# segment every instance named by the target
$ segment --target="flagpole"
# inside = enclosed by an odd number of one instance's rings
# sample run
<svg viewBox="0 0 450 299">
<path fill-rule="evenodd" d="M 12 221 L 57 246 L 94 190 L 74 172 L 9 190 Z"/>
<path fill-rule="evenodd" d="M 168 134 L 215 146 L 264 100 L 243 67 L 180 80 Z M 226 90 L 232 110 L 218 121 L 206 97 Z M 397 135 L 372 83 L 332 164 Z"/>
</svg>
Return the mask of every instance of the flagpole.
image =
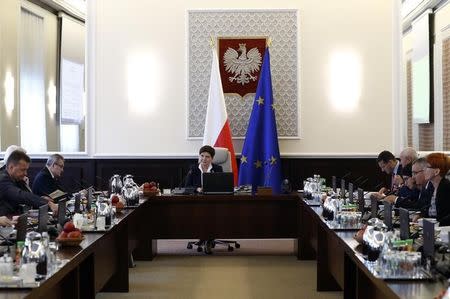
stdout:
<svg viewBox="0 0 450 299">
<path fill-rule="evenodd" d="M 272 43 L 272 40 L 269 36 L 266 42 L 266 47 L 269 48 L 270 48 L 270 47 Z"/>
</svg>

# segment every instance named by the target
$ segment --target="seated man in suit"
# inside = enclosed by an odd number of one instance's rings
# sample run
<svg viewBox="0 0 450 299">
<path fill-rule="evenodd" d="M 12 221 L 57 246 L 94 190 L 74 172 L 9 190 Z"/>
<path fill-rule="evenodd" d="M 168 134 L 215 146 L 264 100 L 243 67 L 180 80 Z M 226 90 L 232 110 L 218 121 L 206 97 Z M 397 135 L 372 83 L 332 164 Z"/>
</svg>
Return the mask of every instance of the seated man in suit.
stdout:
<svg viewBox="0 0 450 299">
<path fill-rule="evenodd" d="M 399 186 L 397 194 L 387 196 L 384 200 L 394 204 L 396 208 L 401 208 L 417 210 L 421 208 L 425 199 L 425 192 L 421 191 L 424 186 L 425 181 L 422 178 L 423 176 L 416 177 L 420 170 L 424 168 L 426 164 L 426 160 L 422 158 L 420 161 L 414 162 L 416 166 L 409 164 L 402 168 L 402 175 L 396 177 L 397 182 L 399 177 L 401 182 Z M 421 196 L 423 192 L 421 201 L 418 200 Z M 416 170 L 413 176 L 413 169 Z"/>
<path fill-rule="evenodd" d="M 28 155 L 20 151 L 13 151 L 6 162 L 6 169 L 0 172 L 0 215 L 2 216 L 21 213 L 20 205 L 24 204 L 32 207 L 33 208 L 37 208 L 47 203 L 53 212 L 57 212 L 57 205 L 52 202 L 51 198 L 47 197 L 40 197 L 32 193 L 24 185 L 23 180 L 26 175 L 31 161 Z"/>
<path fill-rule="evenodd" d="M 59 154 L 52 154 L 48 159 L 45 166 L 37 175 L 34 180 L 32 185 L 32 189 L 33 193 L 39 196 L 46 196 L 57 190 L 64 191 L 60 185 L 58 180 L 62 175 L 64 168 L 64 157 Z"/>
<path fill-rule="evenodd" d="M 199 163 L 191 167 L 187 175 L 185 187 L 194 187 L 197 192 L 202 192 L 202 173 L 217 172 L 224 172 L 221 166 L 212 163 L 215 153 L 215 149 L 209 145 L 205 145 L 200 148 L 199 153 Z"/>
<path fill-rule="evenodd" d="M 394 179 L 396 175 L 401 174 L 402 166 L 400 163 L 391 152 L 385 150 L 380 153 L 377 158 L 377 163 L 381 170 L 383 172 L 391 176 L 390 184 L 383 187 L 377 192 L 372 192 L 371 195 L 379 200 L 383 199 L 388 195 L 392 194 L 394 191 Z"/>
<path fill-rule="evenodd" d="M 0 165 L 3 165 L 0 167 L 0 171 L 2 171 L 6 169 L 6 162 L 11 154 L 13 152 L 17 150 L 18 151 L 22 151 L 20 152 L 26 153 L 26 150 L 23 148 L 19 146 L 15 145 L 11 145 L 6 149 L 5 154 L 3 160 L 4 161 L 0 161 Z M 31 191 L 30 187 L 29 186 L 29 178 L 26 176 L 24 176 L 23 181 L 24 187 L 30 190 Z"/>
</svg>

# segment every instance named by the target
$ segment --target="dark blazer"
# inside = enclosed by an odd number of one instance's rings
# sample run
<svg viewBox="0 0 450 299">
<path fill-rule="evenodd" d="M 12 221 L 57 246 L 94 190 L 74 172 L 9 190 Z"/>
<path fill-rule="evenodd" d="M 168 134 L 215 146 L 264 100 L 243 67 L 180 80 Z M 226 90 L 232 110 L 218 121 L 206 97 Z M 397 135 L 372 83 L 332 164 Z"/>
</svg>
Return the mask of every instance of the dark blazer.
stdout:
<svg viewBox="0 0 450 299">
<path fill-rule="evenodd" d="M 416 206 L 418 205 L 418 201 L 420 196 L 420 190 L 416 188 L 412 190 L 410 189 L 405 185 L 399 189 L 398 193 L 398 197 L 395 204 L 395 207 L 399 208 L 412 209 L 418 209 Z"/>
<path fill-rule="evenodd" d="M 20 205 L 22 204 L 30 206 L 33 208 L 37 208 L 42 205 L 47 204 L 47 201 L 32 193 L 26 188 L 25 184 L 21 182 L 14 182 L 6 170 L 0 172 L 0 216 L 2 216 L 21 213 Z"/>
<path fill-rule="evenodd" d="M 185 187 L 192 187 L 197 188 L 202 186 L 201 183 L 201 172 L 199 168 L 198 169 L 198 164 L 191 166 L 189 171 L 186 177 L 186 180 Z M 212 164 L 212 167 L 211 172 L 223 172 L 222 166 L 214 164 Z"/>
<path fill-rule="evenodd" d="M 428 210 L 431 203 L 431 198 L 434 191 L 434 188 L 431 182 L 429 182 L 423 187 L 424 188 L 417 193 L 419 194 L 413 193 L 412 197 L 399 197 L 396 202 L 395 206 L 403 208 L 410 210 L 420 210 L 423 217 L 428 217 Z"/>
<path fill-rule="evenodd" d="M 440 226 L 446 226 L 450 225 L 450 181 L 445 178 L 443 178 L 440 182 L 437 189 L 436 196 L 436 200 L 437 220 L 440 224 Z"/>
<path fill-rule="evenodd" d="M 59 190 L 64 191 L 57 180 L 53 178 L 50 172 L 47 167 L 44 167 L 36 176 L 34 180 L 32 185 L 32 189 L 33 193 L 39 196 L 48 195 L 53 192 L 57 190 Z"/>
</svg>

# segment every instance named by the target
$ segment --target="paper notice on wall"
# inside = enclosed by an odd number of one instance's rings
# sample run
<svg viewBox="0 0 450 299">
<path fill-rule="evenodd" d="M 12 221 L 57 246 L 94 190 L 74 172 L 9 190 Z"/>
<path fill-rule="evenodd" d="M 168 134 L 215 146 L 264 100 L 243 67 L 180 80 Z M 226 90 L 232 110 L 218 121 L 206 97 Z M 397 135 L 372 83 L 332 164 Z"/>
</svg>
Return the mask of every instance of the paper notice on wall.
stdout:
<svg viewBox="0 0 450 299">
<path fill-rule="evenodd" d="M 84 65 L 73 62 L 62 58 L 61 67 L 61 99 L 61 123 L 66 124 L 79 124 L 83 119 L 83 105 L 84 83 Z"/>
</svg>

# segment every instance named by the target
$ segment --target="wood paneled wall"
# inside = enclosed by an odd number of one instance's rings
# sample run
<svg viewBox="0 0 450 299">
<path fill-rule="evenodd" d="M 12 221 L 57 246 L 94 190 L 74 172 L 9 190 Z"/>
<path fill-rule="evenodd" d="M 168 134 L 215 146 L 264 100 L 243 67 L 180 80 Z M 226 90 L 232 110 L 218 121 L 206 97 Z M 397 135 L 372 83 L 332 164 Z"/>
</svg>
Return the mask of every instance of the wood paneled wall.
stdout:
<svg viewBox="0 0 450 299">
<path fill-rule="evenodd" d="M 154 181 L 159 182 L 161 188 L 172 188 L 184 185 L 184 178 L 190 166 L 195 163 L 196 159 L 66 159 L 64 172 L 61 182 L 68 192 L 93 185 L 98 189 L 107 190 L 109 178 L 114 174 L 126 175 L 132 173 L 136 182 L 140 184 L 146 181 Z M 302 189 L 303 180 L 315 174 L 319 174 L 327 180 L 327 185 L 331 185 L 331 176 L 335 175 L 339 178 L 345 175 L 347 180 L 367 181 L 361 186 L 366 190 L 372 190 L 377 185 L 386 180 L 386 176 L 382 174 L 376 163 L 375 158 L 282 158 L 283 178 L 288 178 L 294 189 Z M 45 160 L 39 159 L 34 159 L 29 170 L 29 175 L 31 183 L 39 170 L 44 166 Z"/>
</svg>

